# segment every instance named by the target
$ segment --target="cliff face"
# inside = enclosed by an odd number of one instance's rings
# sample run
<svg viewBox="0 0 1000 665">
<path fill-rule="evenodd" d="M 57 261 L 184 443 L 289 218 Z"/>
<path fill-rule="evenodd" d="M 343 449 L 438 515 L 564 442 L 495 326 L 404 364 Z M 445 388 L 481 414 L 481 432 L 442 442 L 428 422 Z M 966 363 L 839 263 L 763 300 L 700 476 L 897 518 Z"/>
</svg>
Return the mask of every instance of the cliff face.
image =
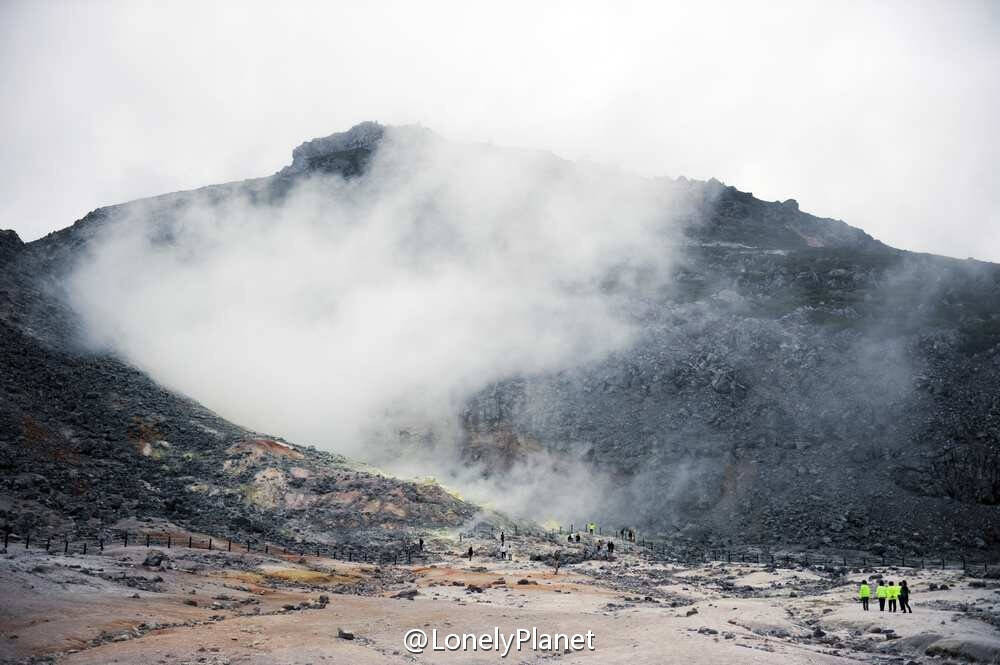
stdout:
<svg viewBox="0 0 1000 665">
<path fill-rule="evenodd" d="M 638 290 L 609 273 L 602 288 L 619 298 L 637 335 L 628 347 L 603 358 L 482 383 L 458 417 L 463 460 L 494 476 L 542 454 L 576 472 L 609 478 L 597 509 L 575 520 L 632 525 L 680 539 L 800 543 L 908 551 L 1000 547 L 1000 425 L 996 385 L 1000 385 L 1000 266 L 897 251 L 844 223 L 803 213 L 794 200 L 771 204 L 718 182 L 678 179 L 649 183 L 686 204 L 667 282 Z M 316 530 L 323 523 L 355 528 L 409 524 L 455 524 L 471 515 L 473 508 L 432 487 L 399 483 L 387 488 L 338 457 L 293 447 L 299 459 L 277 454 L 271 438 L 245 431 L 160 386 L 112 355 L 96 355 L 75 345 L 74 315 L 61 304 L 60 284 L 68 265 L 90 246 L 102 226 L 137 212 L 169 242 L 172 221 L 193 199 L 221 203 L 235 195 L 264 204 L 282 200 L 296 183 L 316 173 L 362 175 L 383 138 L 384 128 L 368 122 L 345 133 L 305 143 L 294 151 L 292 165 L 269 177 L 96 210 L 72 226 L 22 247 L 16 237 L 0 236 L 4 332 L 2 429 L 9 491 L 35 508 L 66 512 L 81 504 L 66 493 L 75 486 L 90 505 L 76 520 L 87 525 L 141 509 L 195 522 L 245 520 L 260 532 L 294 516 L 291 530 Z M 452 422 L 427 425 L 419 437 L 402 431 L 404 449 L 441 437 Z"/>
</svg>

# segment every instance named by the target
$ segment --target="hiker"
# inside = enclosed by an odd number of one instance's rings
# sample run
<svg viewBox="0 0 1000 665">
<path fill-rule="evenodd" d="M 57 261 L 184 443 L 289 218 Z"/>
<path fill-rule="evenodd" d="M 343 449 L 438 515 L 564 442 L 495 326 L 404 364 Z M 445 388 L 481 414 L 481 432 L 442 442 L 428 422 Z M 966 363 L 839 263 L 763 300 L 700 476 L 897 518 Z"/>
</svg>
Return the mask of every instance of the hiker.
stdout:
<svg viewBox="0 0 1000 665">
<path fill-rule="evenodd" d="M 893 581 L 889 581 L 889 585 L 887 589 L 888 612 L 897 612 L 897 601 L 899 588 Z"/>
<path fill-rule="evenodd" d="M 576 543 L 580 543 L 581 541 L 581 537 L 579 533 L 577 533 L 575 537 L 575 541 Z"/>
<path fill-rule="evenodd" d="M 572 543 L 574 542 L 574 539 L 572 534 L 569 534 L 567 537 L 567 542 Z"/>
<path fill-rule="evenodd" d="M 500 550 L 500 557 L 503 561 L 507 559 L 508 551 L 506 544 L 502 544 Z"/>
<path fill-rule="evenodd" d="M 504 545 L 505 543 L 505 532 L 503 531 L 501 531 L 500 537 L 501 545 Z"/>
<path fill-rule="evenodd" d="M 909 589 L 905 580 L 903 580 L 899 589 L 899 600 L 900 610 L 904 613 L 908 612 L 913 613 L 908 601 L 909 597 Z"/>
<path fill-rule="evenodd" d="M 561 551 L 557 550 L 554 554 L 554 575 L 558 575 L 559 570 L 561 561 Z"/>
<path fill-rule="evenodd" d="M 876 597 L 878 601 L 879 605 L 879 611 L 884 611 L 887 598 L 888 598 L 888 587 L 884 584 L 877 584 L 876 589 Z"/>
<path fill-rule="evenodd" d="M 614 550 L 614 543 L 610 540 L 607 545 L 608 553 L 608 559 L 609 557 L 610 559 L 613 554 Z"/>
<path fill-rule="evenodd" d="M 471 563 L 473 556 L 473 547 L 470 545 L 468 549 L 467 555 Z"/>
<path fill-rule="evenodd" d="M 871 595 L 871 590 L 867 578 L 861 582 L 859 593 L 859 597 L 861 601 L 863 610 L 868 612 L 869 608 L 869 602 Z"/>
<path fill-rule="evenodd" d="M 628 529 L 628 537 L 629 541 L 633 542 L 635 541 L 635 537 L 634 532 L 632 529 Z"/>
</svg>

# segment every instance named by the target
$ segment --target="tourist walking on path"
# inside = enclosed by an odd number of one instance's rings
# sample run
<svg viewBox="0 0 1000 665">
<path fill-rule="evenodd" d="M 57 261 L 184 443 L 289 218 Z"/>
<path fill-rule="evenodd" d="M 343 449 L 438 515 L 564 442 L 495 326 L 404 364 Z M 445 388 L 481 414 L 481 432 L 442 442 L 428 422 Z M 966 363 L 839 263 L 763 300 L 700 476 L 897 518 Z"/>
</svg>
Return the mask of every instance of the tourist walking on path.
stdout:
<svg viewBox="0 0 1000 665">
<path fill-rule="evenodd" d="M 900 610 L 904 613 L 913 613 L 908 601 L 909 597 L 909 589 L 906 581 L 903 579 L 899 588 L 899 602 Z"/>
</svg>

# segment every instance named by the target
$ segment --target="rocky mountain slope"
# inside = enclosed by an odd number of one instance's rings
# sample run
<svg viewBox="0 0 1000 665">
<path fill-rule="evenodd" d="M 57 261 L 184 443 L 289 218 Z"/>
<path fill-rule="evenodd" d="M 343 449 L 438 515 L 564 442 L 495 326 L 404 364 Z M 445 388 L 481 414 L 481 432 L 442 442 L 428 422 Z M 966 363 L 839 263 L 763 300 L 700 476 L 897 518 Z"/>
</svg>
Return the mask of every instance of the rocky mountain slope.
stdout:
<svg viewBox="0 0 1000 665">
<path fill-rule="evenodd" d="M 480 511 L 434 484 L 403 482 L 340 456 L 241 428 L 179 394 L 162 387 L 144 373 L 110 354 L 87 350 L 77 343 L 74 318 L 56 292 L 60 263 L 75 245 L 59 243 L 73 234 L 56 235 L 26 246 L 9 230 L 0 236 L 0 522 L 21 536 L 29 532 L 72 538 L 97 536 L 123 524 L 154 520 L 244 541 L 249 538 L 278 543 L 371 543 L 461 525 Z"/>
<path fill-rule="evenodd" d="M 654 180 L 654 185 L 687 202 L 670 281 L 660 287 L 627 292 L 629 316 L 642 332 L 634 345 L 599 361 L 484 384 L 458 416 L 464 460 L 489 474 L 499 474 L 543 450 L 555 459 L 577 462 L 612 482 L 598 512 L 580 518 L 698 542 L 733 540 L 912 552 L 1000 548 L 1000 266 L 899 251 L 842 222 L 804 214 L 794 201 L 766 202 L 715 181 L 682 180 Z M 169 242 L 170 221 L 191 197 L 180 193 L 94 211 L 72 226 L 24 246 L 10 231 L 0 235 L 0 323 L 3 327 L 0 420 L 8 519 L 71 519 L 74 528 L 96 528 L 132 513 L 167 516 L 206 530 L 226 522 L 253 531 L 317 537 L 323 529 L 459 524 L 475 510 L 433 485 L 406 484 L 359 471 L 344 459 L 243 430 L 152 381 L 111 354 L 94 354 L 75 345 L 75 321 L 58 292 L 66 269 L 107 223 L 134 213 L 137 205 Z M 383 136 L 383 127 L 367 122 L 347 132 L 305 143 L 294 151 L 292 164 L 271 177 L 199 189 L 201 200 L 222 201 L 236 194 L 265 205 L 282 199 L 300 179 L 320 172 L 356 177 L 364 173 Z M 432 424 L 421 438 L 400 428 L 402 449 L 442 436 Z M 607 291 L 627 288 L 609 278 Z"/>
<path fill-rule="evenodd" d="M 550 374 L 512 378 L 480 393 L 463 417 L 477 455 L 485 439 L 568 443 L 562 453 L 582 456 L 621 486 L 620 495 L 609 498 L 606 521 L 646 524 L 661 533 L 702 542 L 748 541 L 769 544 L 783 542 L 909 553 L 1000 548 L 1000 265 L 897 251 L 840 222 L 818 219 L 799 212 L 794 201 L 767 203 L 730 187 L 679 183 L 673 186 L 712 188 L 711 204 L 685 229 L 688 242 L 672 288 L 641 304 L 642 337 L 631 349 L 599 363 Z"/>
</svg>

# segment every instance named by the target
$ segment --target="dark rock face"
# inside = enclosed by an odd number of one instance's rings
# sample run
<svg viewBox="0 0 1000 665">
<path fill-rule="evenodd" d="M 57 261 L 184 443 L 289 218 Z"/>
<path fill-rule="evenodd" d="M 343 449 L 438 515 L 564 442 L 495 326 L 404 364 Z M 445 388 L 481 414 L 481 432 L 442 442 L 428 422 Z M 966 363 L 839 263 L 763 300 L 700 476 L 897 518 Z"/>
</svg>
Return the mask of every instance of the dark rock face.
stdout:
<svg viewBox="0 0 1000 665">
<path fill-rule="evenodd" d="M 384 134 L 384 128 L 376 122 L 364 122 L 345 132 L 305 142 L 293 150 L 293 160 L 291 165 L 283 169 L 280 175 L 289 175 L 310 172 L 339 173 L 348 176 L 355 176 L 361 173 Z"/>
<path fill-rule="evenodd" d="M 383 538 L 394 531 L 461 524 L 477 510 L 434 485 L 417 485 L 377 475 L 340 456 L 301 447 L 239 428 L 195 403 L 156 384 L 143 373 L 110 356 L 97 356 L 78 351 L 58 349 L 1 320 L 3 346 L 0 350 L 0 467 L 4 471 L 0 492 L 12 498 L 12 508 L 0 514 L 17 532 L 32 531 L 92 535 L 128 519 L 162 518 L 184 526 L 234 538 L 261 537 L 280 543 L 308 542 L 337 543 Z"/>
<path fill-rule="evenodd" d="M 568 456 L 583 457 L 616 480 L 620 494 L 608 497 L 604 524 L 640 524 L 657 532 L 704 541 L 796 542 L 819 547 L 835 546 L 912 553 L 942 549 L 997 549 L 1000 545 L 1000 401 L 1000 266 L 908 253 L 884 246 L 854 227 L 800 213 L 793 205 L 761 202 L 742 192 L 708 182 L 717 191 L 716 204 L 687 228 L 688 246 L 671 288 L 634 305 L 639 337 L 633 348 L 597 363 L 550 374 L 512 378 L 485 390 L 469 404 L 463 421 L 476 451 L 484 439 L 537 441 Z"/>
<path fill-rule="evenodd" d="M 714 180 L 699 182 L 682 179 L 655 181 L 691 203 L 678 264 L 669 286 L 630 297 L 627 305 L 638 335 L 632 348 L 603 360 L 546 374 L 510 377 L 477 393 L 462 414 L 466 459 L 502 471 L 511 461 L 544 451 L 587 462 L 616 481 L 604 515 L 581 515 L 578 520 L 628 525 L 696 542 L 734 540 L 933 553 L 942 549 L 1000 549 L 1000 266 L 897 251 L 845 223 L 802 213 L 794 200 L 771 204 Z M 235 523 L 248 533 L 276 533 L 289 539 L 336 530 L 461 523 L 474 509 L 439 489 L 371 476 L 341 458 L 243 430 L 169 390 L 114 357 L 83 352 L 72 346 L 74 319 L 57 298 L 60 273 L 101 227 L 123 211 L 119 205 L 92 212 L 71 227 L 24 246 L 16 236 L 0 234 L 0 390 L 0 445 L 6 488 L 20 503 L 6 518 L 49 520 L 88 530 L 136 514 L 164 517 L 207 530 Z M 199 196 L 220 200 L 237 193 L 257 202 L 280 199 L 297 179 L 315 173 L 362 174 L 385 129 L 366 122 L 348 132 L 308 142 L 295 149 L 292 165 L 272 177 L 197 190 Z M 169 235 L 169 219 L 191 194 L 179 192 L 143 202 Z"/>
<path fill-rule="evenodd" d="M 23 246 L 12 231 L 0 233 L 0 437 L 0 522 L 15 532 L 95 537 L 123 521 L 155 519 L 243 541 L 252 537 L 290 546 L 296 543 L 364 543 L 397 538 L 411 530 L 460 525 L 479 510 L 432 484 L 412 484 L 381 475 L 340 456 L 302 447 L 234 425 L 196 403 L 164 387 L 111 354 L 83 350 L 77 343 L 76 319 L 60 298 L 59 279 L 75 252 L 82 251 L 95 229 L 117 214 L 116 207 L 92 212 L 72 227 Z M 177 197 L 160 197 L 165 206 L 175 205 Z"/>
<path fill-rule="evenodd" d="M 12 230 L 0 230 L 0 256 L 11 256 L 24 245 L 17 233 Z"/>
</svg>

